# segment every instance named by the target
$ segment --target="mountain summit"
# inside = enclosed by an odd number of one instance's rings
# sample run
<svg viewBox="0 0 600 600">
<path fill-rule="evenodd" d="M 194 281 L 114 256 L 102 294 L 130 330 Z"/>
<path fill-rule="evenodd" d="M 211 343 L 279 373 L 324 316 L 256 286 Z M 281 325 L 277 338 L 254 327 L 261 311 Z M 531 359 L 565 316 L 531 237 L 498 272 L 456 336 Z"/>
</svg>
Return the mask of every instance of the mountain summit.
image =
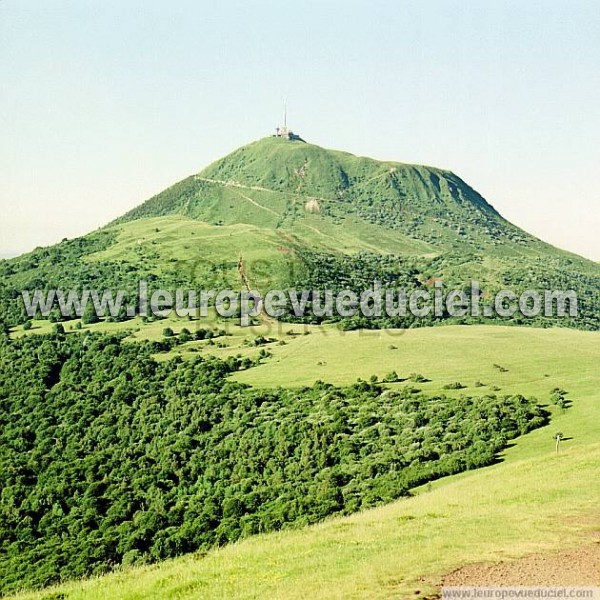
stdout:
<svg viewBox="0 0 600 600">
<path fill-rule="evenodd" d="M 376 245 L 379 239 L 394 236 L 404 252 L 412 245 L 418 254 L 443 251 L 485 253 L 500 256 L 536 256 L 556 253 L 555 249 L 508 222 L 477 192 L 451 171 L 432 167 L 371 159 L 299 141 L 272 136 L 262 139 L 242 147 L 155 196 L 117 220 L 119 224 L 139 219 L 178 214 L 215 225 L 250 224 L 303 237 L 306 223 L 319 230 L 343 225 L 346 238 L 349 233 L 367 243 Z"/>
<path fill-rule="evenodd" d="M 323 148 L 291 137 L 270 136 L 240 148 L 144 202 L 100 231 L 7 261 L 0 261 L 0 318 L 9 323 L 23 321 L 23 313 L 14 306 L 21 289 L 80 287 L 87 284 L 131 290 L 141 278 L 162 286 L 187 285 L 251 286 L 260 289 L 308 285 L 322 287 L 364 286 L 376 279 L 423 286 L 436 277 L 462 289 L 474 278 L 488 288 L 579 290 L 582 315 L 573 326 L 598 327 L 600 265 L 550 246 L 507 221 L 484 198 L 454 173 L 438 168 L 372 159 Z"/>
<path fill-rule="evenodd" d="M 532 243 L 536 240 L 504 220 L 486 200 L 452 172 L 436 168 L 360 157 L 344 152 L 324 148 L 298 140 L 290 140 L 274 136 L 265 138 L 240 148 L 192 176 L 167 189 L 125 215 L 119 222 L 142 218 L 179 214 L 216 224 L 230 224 L 248 222 L 284 229 L 303 219 L 306 212 L 319 214 L 322 220 L 340 224 L 349 220 L 358 220 L 406 235 L 422 242 L 454 246 L 471 246 Z M 248 214 L 249 210 L 258 213 L 251 218 Z"/>
</svg>

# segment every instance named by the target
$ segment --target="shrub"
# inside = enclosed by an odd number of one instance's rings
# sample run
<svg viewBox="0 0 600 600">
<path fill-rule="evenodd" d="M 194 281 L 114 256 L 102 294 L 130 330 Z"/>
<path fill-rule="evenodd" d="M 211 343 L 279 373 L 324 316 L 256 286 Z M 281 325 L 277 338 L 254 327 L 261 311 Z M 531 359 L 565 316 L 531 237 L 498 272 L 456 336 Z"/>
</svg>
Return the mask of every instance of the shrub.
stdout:
<svg viewBox="0 0 600 600">
<path fill-rule="evenodd" d="M 456 390 L 460 389 L 464 389 L 466 386 L 459 382 L 453 382 L 443 386 L 443 389 L 452 390 L 452 389 Z"/>
<path fill-rule="evenodd" d="M 418 373 L 411 373 L 408 378 L 409 380 L 414 382 L 417 383 L 421 383 L 429 381 L 422 375 Z"/>
<path fill-rule="evenodd" d="M 384 382 L 391 383 L 397 382 L 399 381 L 399 377 L 396 371 L 394 370 L 387 374 L 383 379 Z"/>
<path fill-rule="evenodd" d="M 191 334 L 189 330 L 187 328 L 183 328 L 178 336 L 181 343 L 185 343 L 190 341 L 194 339 Z"/>
</svg>

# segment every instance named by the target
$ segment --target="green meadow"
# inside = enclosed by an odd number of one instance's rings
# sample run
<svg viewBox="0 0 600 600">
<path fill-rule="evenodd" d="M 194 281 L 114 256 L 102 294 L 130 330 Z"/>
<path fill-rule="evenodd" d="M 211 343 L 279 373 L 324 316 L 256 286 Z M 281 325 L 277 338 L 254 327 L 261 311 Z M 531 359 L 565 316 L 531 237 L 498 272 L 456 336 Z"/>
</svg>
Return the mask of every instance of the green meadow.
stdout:
<svg viewBox="0 0 600 600">
<path fill-rule="evenodd" d="M 468 563 L 516 558 L 533 552 L 558 550 L 587 543 L 594 530 L 598 531 L 598 498 L 600 494 L 600 334 L 564 329 L 538 329 L 494 326 L 442 327 L 397 331 L 341 332 L 335 329 L 263 324 L 258 331 L 232 330 L 226 348 L 202 347 L 196 351 L 227 355 L 248 347 L 243 343 L 259 333 L 287 343 L 274 342 L 266 346 L 272 354 L 261 365 L 234 375 L 237 380 L 260 387 L 308 385 L 317 379 L 342 384 L 395 370 L 402 381 L 391 386 L 413 385 L 426 393 L 479 394 L 489 391 L 533 395 L 553 413 L 550 424 L 517 439 L 492 466 L 444 478 L 414 490 L 414 495 L 381 507 L 296 530 L 254 536 L 228 546 L 146 567 L 123 569 L 109 575 L 20 595 L 19 599 L 74 599 L 315 598 L 399 598 L 436 593 L 442 575 Z M 563 387 L 571 404 L 564 410 L 548 402 L 552 388 Z M 554 436 L 560 430 L 565 438 L 556 454 Z M 466 387 L 450 391 L 443 387 L 457 381 Z M 413 374 L 420 374 L 428 381 L 414 382 Z M 189 352 L 185 344 L 175 351 Z"/>
<path fill-rule="evenodd" d="M 245 369 L 228 372 L 235 381 L 258 389 L 289 388 L 296 390 L 320 380 L 343 387 L 360 379 L 384 382 L 389 388 L 424 394 L 429 400 L 443 394 L 456 399 L 494 394 L 533 397 L 552 414 L 549 424 L 511 441 L 493 465 L 436 480 L 389 504 L 343 517 L 330 517 L 316 525 L 251 536 L 228 545 L 147 566 L 119 566 L 120 557 L 101 566 L 113 573 L 20 595 L 21 600 L 255 598 L 401 598 L 435 595 L 444 573 L 473 562 L 501 560 L 586 544 L 598 526 L 600 487 L 600 400 L 599 265 L 545 243 L 505 220 L 482 196 L 452 172 L 432 167 L 378 161 L 312 145 L 268 137 L 241 148 L 170 187 L 98 231 L 0 263 L 0 324 L 13 337 L 52 333 L 58 326 L 48 320 L 29 319 L 18 300 L 23 289 L 137 289 L 138 280 L 150 280 L 155 289 L 284 289 L 363 288 L 377 278 L 393 286 L 423 287 L 438 279 L 457 290 L 477 279 L 488 299 L 497 289 L 575 289 L 580 301 L 577 319 L 529 321 L 517 317 L 510 324 L 415 327 L 424 323 L 389 321 L 370 324 L 380 329 L 359 329 L 366 323 L 331 319 L 320 325 L 287 324 L 264 318 L 246 329 L 211 312 L 207 318 L 107 319 L 95 322 L 50 315 L 70 337 L 87 332 L 125 333 L 124 344 L 150 339 L 156 361 L 202 356 L 241 357 Z M 565 390 L 566 403 L 552 401 L 554 388 Z M 559 431 L 563 438 L 557 453 L 554 441 Z"/>
</svg>

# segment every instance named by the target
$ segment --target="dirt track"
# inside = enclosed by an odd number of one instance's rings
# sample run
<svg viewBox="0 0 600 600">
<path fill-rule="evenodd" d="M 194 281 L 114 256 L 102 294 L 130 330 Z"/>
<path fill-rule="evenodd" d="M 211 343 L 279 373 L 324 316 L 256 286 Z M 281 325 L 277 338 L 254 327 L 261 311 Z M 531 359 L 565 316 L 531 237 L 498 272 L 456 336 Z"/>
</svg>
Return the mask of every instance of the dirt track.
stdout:
<svg viewBox="0 0 600 600">
<path fill-rule="evenodd" d="M 536 554 L 518 560 L 498 563 L 481 563 L 469 565 L 446 575 L 442 581 L 442 586 L 556 586 L 600 586 L 600 541 L 593 544 L 553 554 Z"/>
</svg>

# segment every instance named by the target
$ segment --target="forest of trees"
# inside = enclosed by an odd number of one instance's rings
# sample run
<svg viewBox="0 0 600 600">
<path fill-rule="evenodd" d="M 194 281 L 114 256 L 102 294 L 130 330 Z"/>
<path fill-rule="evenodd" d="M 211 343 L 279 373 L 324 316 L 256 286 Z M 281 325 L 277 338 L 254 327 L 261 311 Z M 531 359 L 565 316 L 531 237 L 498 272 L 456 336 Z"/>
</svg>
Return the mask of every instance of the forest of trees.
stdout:
<svg viewBox="0 0 600 600">
<path fill-rule="evenodd" d="M 318 382 L 310 388 L 261 390 L 230 381 L 227 375 L 248 365 L 237 358 L 224 360 L 208 357 L 156 361 L 157 344 L 124 342 L 122 337 L 86 333 L 64 335 L 58 326 L 55 334 L 11 339 L 0 331 L 0 593 L 107 571 L 117 565 L 149 562 L 230 542 L 251 534 L 310 523 L 335 514 L 345 514 L 403 496 L 414 486 L 440 476 L 489 464 L 507 441 L 547 422 L 547 413 L 532 400 L 521 396 L 427 397 L 408 389 L 389 390 L 384 384 L 360 381 L 344 388 Z"/>
<path fill-rule="evenodd" d="M 463 290 L 470 296 L 472 279 L 478 281 L 482 288 L 481 306 L 493 305 L 493 294 L 501 289 L 508 289 L 518 294 L 528 290 L 536 290 L 543 298 L 544 290 L 575 290 L 577 294 L 578 316 L 547 317 L 542 314 L 532 318 L 524 317 L 518 312 L 511 318 L 496 316 L 479 316 L 451 317 L 445 312 L 440 316 L 416 317 L 409 312 L 406 316 L 393 317 L 367 318 L 358 315 L 351 318 L 344 318 L 334 313 L 333 317 L 314 317 L 308 310 L 306 316 L 297 319 L 290 310 L 283 320 L 316 323 L 326 320 L 339 322 L 344 329 L 375 329 L 421 327 L 442 324 L 470 324 L 495 322 L 505 325 L 530 325 L 538 327 L 558 326 L 592 330 L 600 329 L 600 277 L 570 269 L 567 259 L 557 258 L 531 259 L 531 265 L 524 267 L 520 262 L 508 258 L 498 261 L 506 263 L 499 275 L 501 279 L 491 284 L 481 280 L 482 258 L 475 255 L 446 253 L 430 259 L 419 257 L 403 257 L 362 252 L 355 255 L 337 255 L 301 250 L 299 254 L 304 267 L 290 286 L 297 289 L 320 290 L 330 289 L 336 292 L 347 289 L 359 292 L 372 288 L 374 280 L 380 282 L 383 290 L 404 290 L 409 293 L 417 289 L 427 289 L 432 295 L 434 290 L 426 288 L 426 281 L 443 274 L 444 291 Z"/>
</svg>

